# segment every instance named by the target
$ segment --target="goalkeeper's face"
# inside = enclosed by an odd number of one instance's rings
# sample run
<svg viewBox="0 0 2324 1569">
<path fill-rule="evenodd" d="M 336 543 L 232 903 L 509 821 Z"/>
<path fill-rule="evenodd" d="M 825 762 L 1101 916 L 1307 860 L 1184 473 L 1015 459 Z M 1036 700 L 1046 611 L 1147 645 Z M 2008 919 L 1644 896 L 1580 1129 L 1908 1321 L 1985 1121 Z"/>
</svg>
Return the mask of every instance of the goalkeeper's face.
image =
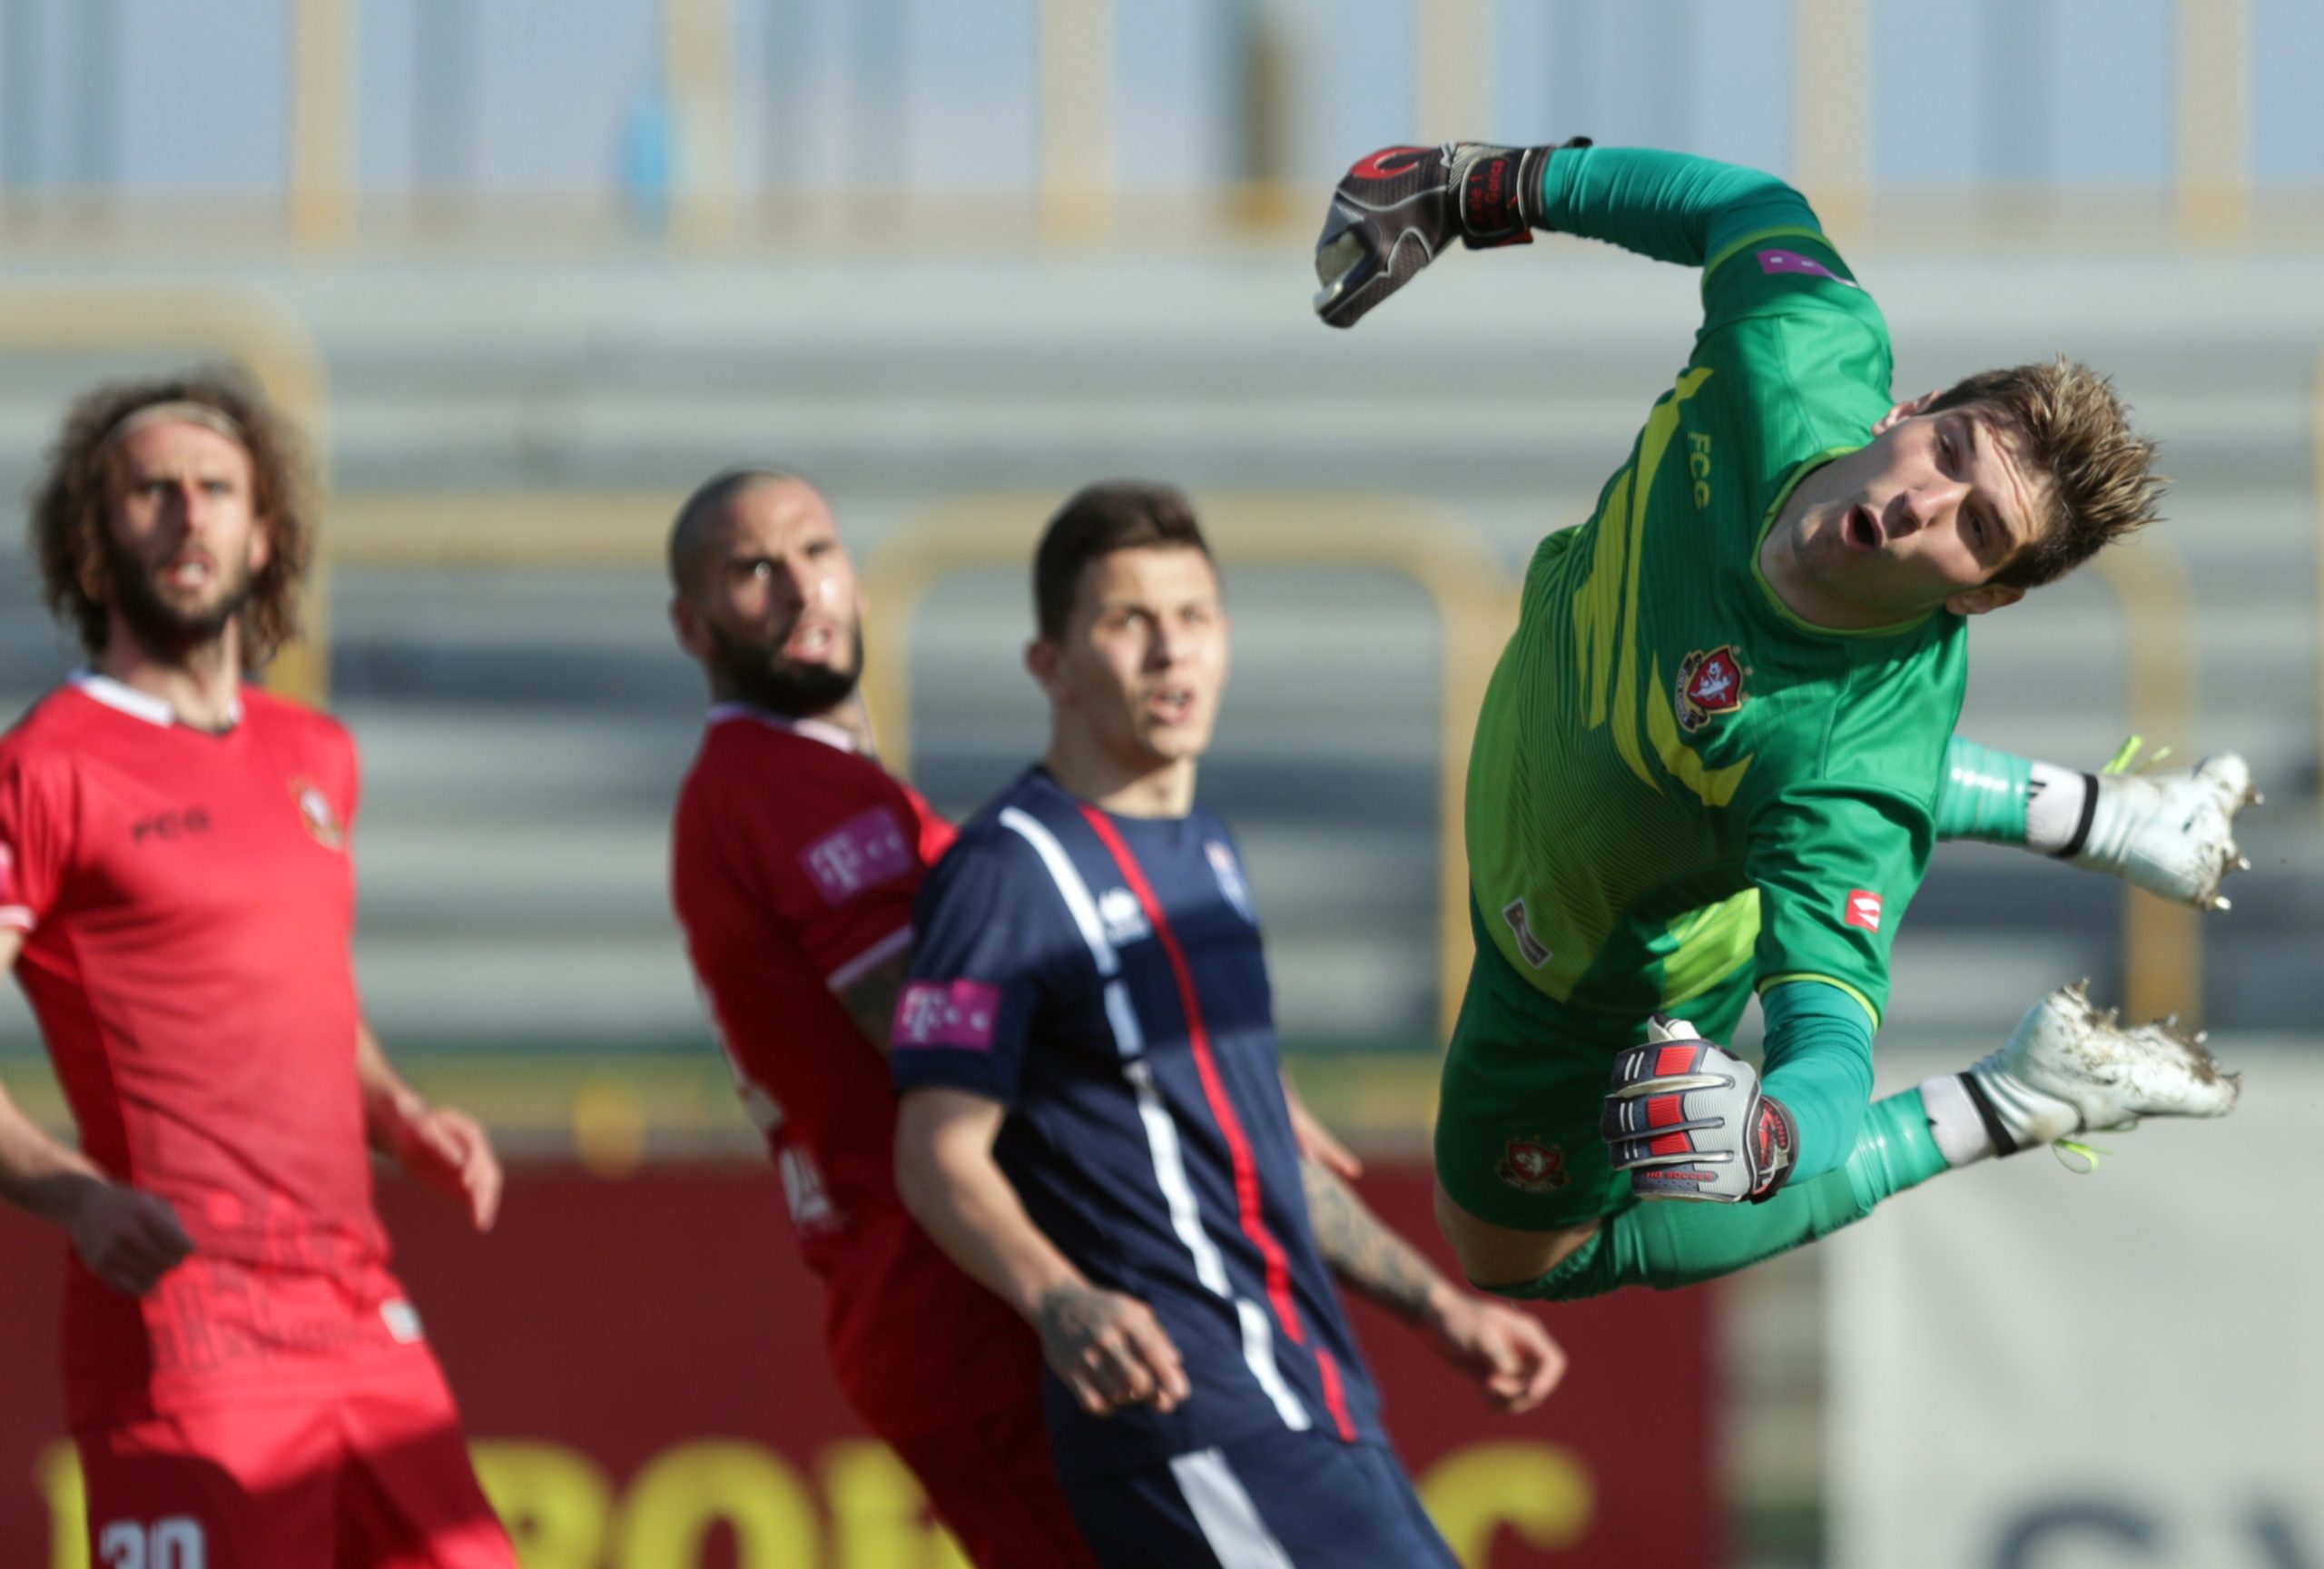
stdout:
<svg viewBox="0 0 2324 1569">
<path fill-rule="evenodd" d="M 1942 607 L 1962 615 L 1980 614 L 2014 602 L 2024 591 L 1993 580 L 2035 539 L 2043 517 L 2037 471 L 2025 462 L 2003 428 L 1976 405 L 1927 412 L 1933 395 L 1892 409 L 1867 445 L 1808 474 L 1787 505 L 1761 555 L 1770 581 L 1796 611 L 1819 625 L 1859 628 L 1896 624 Z"/>
<path fill-rule="evenodd" d="M 728 500 L 713 524 L 693 601 L 680 622 L 693 621 L 686 646 L 709 668 L 721 693 L 794 717 L 815 717 L 839 706 L 853 694 L 862 671 L 861 598 L 855 573 L 823 498 L 802 481 L 784 479 L 752 486 Z"/>
<path fill-rule="evenodd" d="M 1105 758 L 1115 770 L 1135 776 L 1195 762 L 1209 745 L 1227 672 L 1230 642 L 1218 579 L 1209 557 L 1198 548 L 1175 545 L 1118 549 L 1094 558 L 1084 567 L 1063 637 L 1036 642 L 1028 661 L 1050 699 L 1057 730 L 1078 755 Z"/>
</svg>

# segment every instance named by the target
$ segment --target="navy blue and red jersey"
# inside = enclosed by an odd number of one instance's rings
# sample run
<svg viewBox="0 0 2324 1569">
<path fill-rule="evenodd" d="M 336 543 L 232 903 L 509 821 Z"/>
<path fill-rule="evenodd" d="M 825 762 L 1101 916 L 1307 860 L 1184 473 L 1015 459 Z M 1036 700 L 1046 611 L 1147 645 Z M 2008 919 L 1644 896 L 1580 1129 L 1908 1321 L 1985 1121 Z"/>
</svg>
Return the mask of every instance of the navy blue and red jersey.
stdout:
<svg viewBox="0 0 2324 1569">
<path fill-rule="evenodd" d="M 1036 767 L 971 820 L 924 883 L 915 908 L 916 952 L 892 1032 L 891 1067 L 900 1091 L 940 1085 L 990 1097 L 1009 1108 L 995 1154 L 1037 1225 L 1093 1282 L 1146 1301 L 1182 1353 L 1193 1394 L 1169 1416 L 1141 1406 L 1099 1419 L 1084 1414 L 1052 1374 L 1047 1380 L 1051 1443 L 1062 1480 L 1130 1469 L 1269 1430 L 1317 1431 L 1350 1442 L 1384 1443 L 1375 1393 L 1313 1238 L 1280 1071 L 1259 925 L 1230 833 L 1204 807 L 1181 819 L 1115 816 L 1074 797 Z"/>
</svg>

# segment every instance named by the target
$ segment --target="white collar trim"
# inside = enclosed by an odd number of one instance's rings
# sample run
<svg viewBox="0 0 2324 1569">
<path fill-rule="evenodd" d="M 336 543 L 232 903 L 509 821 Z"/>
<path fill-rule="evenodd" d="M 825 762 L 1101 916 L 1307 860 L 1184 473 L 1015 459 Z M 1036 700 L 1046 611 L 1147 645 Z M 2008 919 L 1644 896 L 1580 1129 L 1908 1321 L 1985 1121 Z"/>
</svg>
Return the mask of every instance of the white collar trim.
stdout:
<svg viewBox="0 0 2324 1569">
<path fill-rule="evenodd" d="M 68 678 L 70 684 L 94 700 L 109 707 L 162 727 L 168 727 L 180 723 L 172 706 L 164 699 L 130 686 L 121 681 L 84 667 L 73 672 Z M 242 707 L 238 692 L 231 701 L 229 724 L 237 724 L 242 719 Z"/>
<path fill-rule="evenodd" d="M 795 719 L 741 702 L 726 702 L 714 705 L 707 716 L 707 725 L 714 726 L 732 720 L 746 719 L 815 740 L 851 754 L 861 750 L 852 733 L 842 726 L 814 719 Z"/>
</svg>

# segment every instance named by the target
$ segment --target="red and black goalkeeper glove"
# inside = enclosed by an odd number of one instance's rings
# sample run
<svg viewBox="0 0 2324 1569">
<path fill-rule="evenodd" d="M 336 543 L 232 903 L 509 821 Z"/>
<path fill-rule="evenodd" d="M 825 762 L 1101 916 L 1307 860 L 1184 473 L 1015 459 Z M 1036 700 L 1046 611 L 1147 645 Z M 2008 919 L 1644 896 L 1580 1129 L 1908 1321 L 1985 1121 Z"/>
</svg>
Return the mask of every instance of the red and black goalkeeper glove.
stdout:
<svg viewBox="0 0 2324 1569">
<path fill-rule="evenodd" d="M 1615 1169 L 1630 1171 L 1632 1192 L 1642 1198 L 1672 1198 L 1716 1201 L 1764 1200 L 1778 1189 L 1796 1166 L 1797 1138 L 1794 1117 L 1780 1102 L 1763 1094 L 1758 1074 L 1751 1065 L 1696 1035 L 1691 1025 L 1658 1015 L 1649 1026 L 1648 1043 L 1625 1050 L 1616 1057 L 1612 1090 L 1604 1102 L 1600 1125 Z"/>
<path fill-rule="evenodd" d="M 1449 143 L 1440 147 L 1396 146 L 1378 150 L 1354 165 L 1336 185 L 1315 258 L 1320 287 L 1314 308 L 1328 325 L 1349 327 L 1403 285 L 1455 238 L 1473 249 L 1529 242 L 1539 220 L 1541 180 L 1547 159 L 1559 147 L 1588 146 L 1588 137 L 1555 145 L 1515 148 L 1475 143 Z"/>
</svg>

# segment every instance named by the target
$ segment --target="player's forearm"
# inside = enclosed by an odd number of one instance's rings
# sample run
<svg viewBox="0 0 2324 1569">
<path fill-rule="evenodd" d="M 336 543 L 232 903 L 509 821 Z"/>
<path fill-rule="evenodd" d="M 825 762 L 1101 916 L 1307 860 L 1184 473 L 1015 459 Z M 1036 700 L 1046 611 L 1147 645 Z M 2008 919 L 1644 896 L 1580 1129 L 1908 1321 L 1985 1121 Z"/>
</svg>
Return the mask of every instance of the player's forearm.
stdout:
<svg viewBox="0 0 2324 1569">
<path fill-rule="evenodd" d="M 1806 199 L 1781 181 L 1757 170 L 1691 155 L 1652 149 L 1564 148 L 1549 158 L 1544 171 L 1541 209 L 1543 226 L 1559 232 L 1604 241 L 1659 260 L 1699 267 L 1734 241 L 1775 228 L 1820 228 Z"/>
<path fill-rule="evenodd" d="M 1385 1226 L 1343 1179 L 1312 1159 L 1302 1159 L 1301 1169 L 1312 1227 L 1320 1254 L 1344 1284 L 1408 1319 L 1418 1320 L 1443 1311 L 1455 1289 L 1418 1251 Z"/>
<path fill-rule="evenodd" d="M 0 1088 L 0 1199 L 53 1224 L 68 1225 L 74 1208 L 92 1184 L 107 1181 L 101 1170 L 83 1153 L 54 1138 L 25 1114 L 5 1090 Z"/>
<path fill-rule="evenodd" d="M 356 1046 L 356 1066 L 365 1112 L 367 1140 L 372 1149 L 387 1153 L 394 1152 L 396 1133 L 427 1110 L 427 1100 L 402 1079 L 387 1058 L 383 1048 L 367 1022 L 359 1021 Z"/>
<path fill-rule="evenodd" d="M 965 1148 L 955 1139 L 916 1137 L 908 1126 L 899 1129 L 896 1173 L 900 1196 L 919 1225 L 963 1271 L 1037 1326 L 1043 1299 L 1060 1288 L 1087 1285 L 1085 1278 L 1036 1225 L 988 1150 Z"/>
<path fill-rule="evenodd" d="M 1763 1089 L 1793 1114 L 1798 1131 L 1798 1159 L 1790 1181 L 1797 1183 L 1840 1168 L 1853 1149 L 1871 1093 L 1873 1031 L 1863 1004 L 1844 990 L 1822 982 L 1804 980 L 1772 986 L 1760 999 L 1768 1024 Z"/>
</svg>

